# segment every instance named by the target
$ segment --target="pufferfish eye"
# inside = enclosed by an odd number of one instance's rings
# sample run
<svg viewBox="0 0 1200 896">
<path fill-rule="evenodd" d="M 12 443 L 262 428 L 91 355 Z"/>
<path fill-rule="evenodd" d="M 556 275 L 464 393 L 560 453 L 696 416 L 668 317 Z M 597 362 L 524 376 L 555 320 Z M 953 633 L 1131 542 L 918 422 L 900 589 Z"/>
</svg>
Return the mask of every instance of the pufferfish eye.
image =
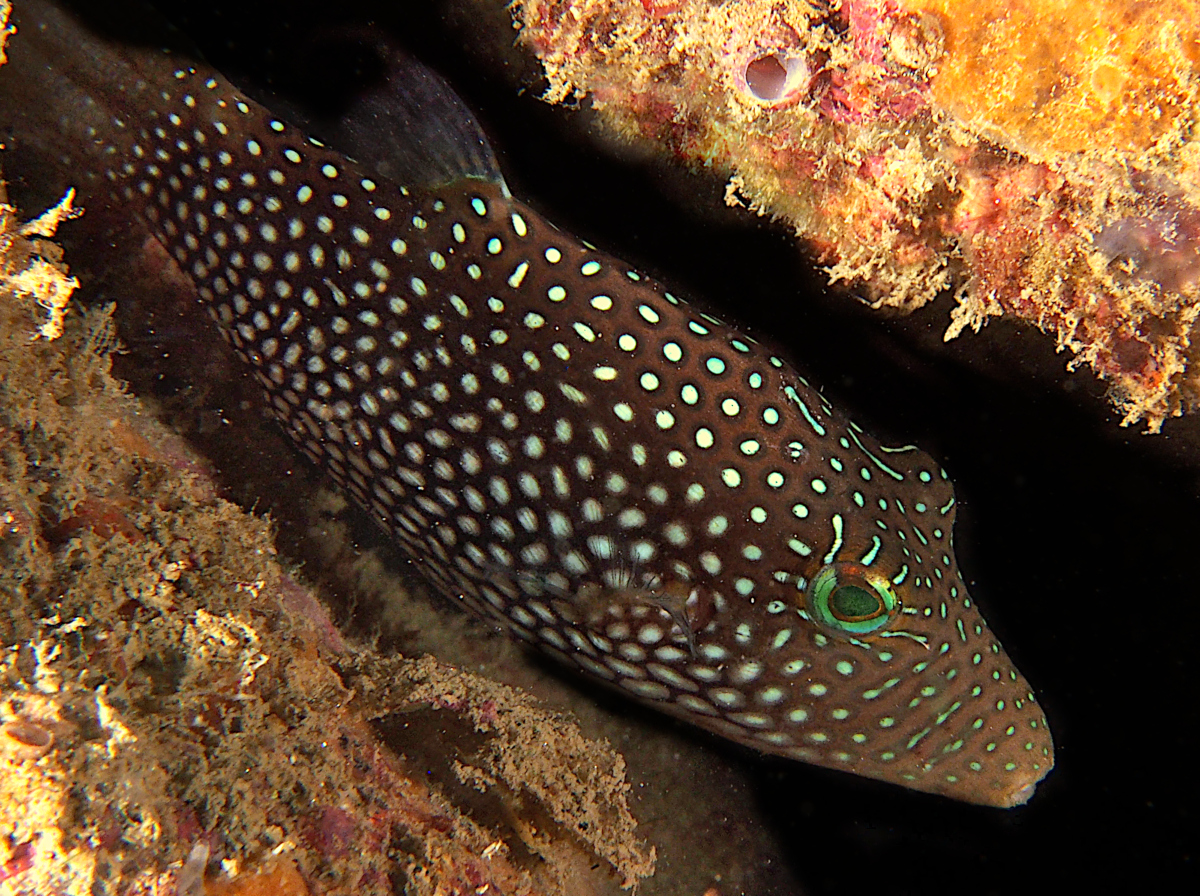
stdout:
<svg viewBox="0 0 1200 896">
<path fill-rule="evenodd" d="M 833 634 L 844 637 L 857 637 L 871 634 L 887 626 L 901 610 L 901 603 L 889 579 L 874 573 L 869 573 L 857 564 L 840 562 L 826 565 L 814 577 L 805 593 L 806 608 L 813 621 Z"/>
</svg>

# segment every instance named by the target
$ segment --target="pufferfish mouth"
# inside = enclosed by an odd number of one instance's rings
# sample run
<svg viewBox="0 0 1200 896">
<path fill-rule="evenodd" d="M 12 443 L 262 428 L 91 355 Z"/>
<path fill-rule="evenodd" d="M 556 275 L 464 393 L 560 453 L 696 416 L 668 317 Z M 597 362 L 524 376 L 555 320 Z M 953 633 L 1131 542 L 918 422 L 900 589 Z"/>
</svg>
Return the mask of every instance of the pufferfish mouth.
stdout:
<svg viewBox="0 0 1200 896">
<path fill-rule="evenodd" d="M 897 683 L 895 675 L 883 681 L 881 687 L 864 689 L 860 695 L 869 705 L 875 702 L 881 689 L 890 693 L 878 712 L 860 712 L 859 727 L 876 729 L 866 763 L 891 766 L 885 779 L 977 803 L 1007 808 L 1025 803 L 1054 764 L 1053 746 L 1043 714 L 1024 679 L 1017 673 L 998 644 L 994 650 L 969 654 L 964 662 L 950 651 L 933 660 L 918 662 L 910 667 L 911 675 Z M 876 776 L 869 767 L 859 773 Z"/>
</svg>

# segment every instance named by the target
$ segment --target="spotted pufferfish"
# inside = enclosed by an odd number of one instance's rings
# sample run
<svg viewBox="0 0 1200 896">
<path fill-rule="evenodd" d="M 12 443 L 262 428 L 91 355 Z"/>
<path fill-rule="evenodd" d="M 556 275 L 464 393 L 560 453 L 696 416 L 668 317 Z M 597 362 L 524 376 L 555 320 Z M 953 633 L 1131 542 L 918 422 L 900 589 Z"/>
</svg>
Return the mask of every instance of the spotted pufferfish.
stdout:
<svg viewBox="0 0 1200 896">
<path fill-rule="evenodd" d="M 509 193 L 477 125 L 445 85 L 414 67 L 350 121 L 387 129 L 391 148 L 359 163 L 277 118 L 194 58 L 115 44 L 44 0 L 17 3 L 0 93 L 3 123 L 15 135 L 56 135 L 47 152 L 71 166 L 86 194 L 107 194 L 149 229 L 188 276 L 225 339 L 265 388 L 271 410 L 294 442 L 368 510 L 445 596 L 563 662 L 647 704 L 758 750 L 975 803 L 1005 807 L 1024 803 L 1053 765 L 1052 737 L 1031 689 L 987 627 L 958 572 L 952 542 L 956 500 L 944 469 L 913 446 L 886 448 L 835 409 L 781 356 L 618 260 L 559 230 Z"/>
</svg>

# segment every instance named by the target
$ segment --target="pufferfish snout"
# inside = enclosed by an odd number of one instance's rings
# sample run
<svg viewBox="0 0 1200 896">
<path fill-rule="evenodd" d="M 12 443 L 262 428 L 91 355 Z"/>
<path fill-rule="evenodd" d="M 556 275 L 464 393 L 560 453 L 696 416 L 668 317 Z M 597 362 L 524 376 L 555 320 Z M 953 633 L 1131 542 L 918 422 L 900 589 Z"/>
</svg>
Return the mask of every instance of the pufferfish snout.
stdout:
<svg viewBox="0 0 1200 896">
<path fill-rule="evenodd" d="M 1030 688 L 985 624 L 957 569 L 951 540 L 956 502 L 945 472 L 916 447 L 886 448 L 833 408 L 791 365 L 767 347 L 695 308 L 629 266 L 550 225 L 506 188 L 478 127 L 440 80 L 412 66 L 364 104 L 348 140 L 392 140 L 384 160 L 357 144 L 354 160 L 282 121 L 195 60 L 105 40 L 43 0 L 25 0 L 0 81 L 0 109 L 21 134 L 40 136 L 79 174 L 148 227 L 191 279 L 223 337 L 263 385 L 272 411 L 296 445 L 358 500 L 446 596 L 572 666 L 672 715 L 760 750 L 994 807 L 1023 803 L 1053 765 L 1052 739 Z"/>
</svg>

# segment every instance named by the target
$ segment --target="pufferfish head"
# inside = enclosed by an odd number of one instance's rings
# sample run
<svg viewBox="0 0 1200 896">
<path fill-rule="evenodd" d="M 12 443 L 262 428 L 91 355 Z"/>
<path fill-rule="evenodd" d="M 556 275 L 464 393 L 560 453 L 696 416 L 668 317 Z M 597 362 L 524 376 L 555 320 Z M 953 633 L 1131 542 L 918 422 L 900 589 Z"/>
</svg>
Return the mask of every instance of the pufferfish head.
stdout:
<svg viewBox="0 0 1200 896">
<path fill-rule="evenodd" d="M 970 802 L 1003 807 L 1024 803 L 1053 765 L 1053 745 L 1046 721 L 1028 684 L 985 623 L 958 570 L 952 540 L 956 500 L 947 474 L 926 454 L 911 446 L 888 449 L 832 409 L 802 380 L 789 384 L 786 372 L 782 391 L 791 405 L 766 447 L 762 470 L 742 471 L 751 479 L 783 481 L 786 487 L 757 494 L 743 516 L 732 507 L 726 517 L 752 522 L 755 512 L 776 521 L 768 545 L 760 527 L 747 548 L 751 526 L 728 526 L 720 579 L 702 585 L 736 596 L 743 616 L 722 638 L 719 622 L 697 635 L 697 654 L 720 659 L 726 690 L 712 689 L 704 698 L 720 710 L 704 726 L 774 753 Z M 764 577 L 763 560 L 775 568 Z"/>
</svg>

